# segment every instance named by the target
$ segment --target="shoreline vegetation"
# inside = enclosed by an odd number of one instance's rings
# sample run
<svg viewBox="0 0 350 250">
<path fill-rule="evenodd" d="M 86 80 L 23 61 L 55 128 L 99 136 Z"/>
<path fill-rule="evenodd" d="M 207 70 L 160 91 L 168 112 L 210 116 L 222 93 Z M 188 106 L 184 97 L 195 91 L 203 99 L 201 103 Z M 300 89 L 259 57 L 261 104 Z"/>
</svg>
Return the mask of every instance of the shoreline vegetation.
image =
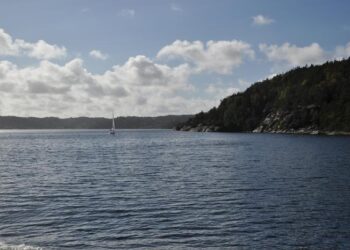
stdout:
<svg viewBox="0 0 350 250">
<path fill-rule="evenodd" d="M 345 60 L 328 62 L 322 65 L 298 67 L 287 72 L 254 84 L 245 91 L 234 94 L 223 99 L 218 107 L 213 108 L 207 112 L 200 112 L 187 121 L 176 126 L 176 130 L 183 131 L 206 132 L 243 132 L 266 133 L 308 134 L 319 135 L 350 135 L 350 58 Z"/>
<path fill-rule="evenodd" d="M 82 117 L 68 118 L 46 117 L 43 118 L 31 117 L 1 116 L 0 117 L 0 129 L 109 129 L 112 125 L 111 118 L 105 118 L 99 117 L 100 118 Z M 119 117 L 115 118 L 116 127 L 119 129 L 172 129 L 179 123 L 184 122 L 194 115 L 166 115 L 168 116 L 144 117 L 137 117 L 133 116 L 127 117 Z"/>
</svg>

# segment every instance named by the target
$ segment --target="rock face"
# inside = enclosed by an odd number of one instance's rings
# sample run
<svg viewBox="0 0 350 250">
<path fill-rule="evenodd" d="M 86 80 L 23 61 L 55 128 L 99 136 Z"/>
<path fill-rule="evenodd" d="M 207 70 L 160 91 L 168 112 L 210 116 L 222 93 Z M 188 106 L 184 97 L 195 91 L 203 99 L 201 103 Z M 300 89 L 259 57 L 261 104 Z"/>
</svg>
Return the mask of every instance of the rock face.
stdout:
<svg viewBox="0 0 350 250">
<path fill-rule="evenodd" d="M 216 132 L 220 131 L 220 127 L 212 125 L 206 125 L 200 124 L 194 127 L 188 126 L 183 126 L 175 129 L 181 131 L 199 132 Z"/>
<path fill-rule="evenodd" d="M 252 131 L 247 132 L 260 133 L 284 133 L 307 134 L 315 134 L 313 135 L 329 133 L 324 131 L 320 131 L 318 124 L 318 118 L 319 106 L 315 105 L 310 105 L 306 106 L 299 106 L 296 110 L 292 111 L 277 111 L 269 113 L 258 126 Z M 187 125 L 181 126 L 176 129 L 180 131 L 201 132 L 213 132 L 224 131 L 220 126 L 210 125 L 205 125 L 201 123 L 194 126 Z"/>
<path fill-rule="evenodd" d="M 318 134 L 320 133 L 318 117 L 319 117 L 319 106 L 315 105 L 309 105 L 307 106 L 299 106 L 296 110 L 290 111 L 278 111 L 269 113 L 265 118 L 253 132 L 258 133 L 264 132 L 275 133 L 289 133 L 312 134 Z"/>
</svg>

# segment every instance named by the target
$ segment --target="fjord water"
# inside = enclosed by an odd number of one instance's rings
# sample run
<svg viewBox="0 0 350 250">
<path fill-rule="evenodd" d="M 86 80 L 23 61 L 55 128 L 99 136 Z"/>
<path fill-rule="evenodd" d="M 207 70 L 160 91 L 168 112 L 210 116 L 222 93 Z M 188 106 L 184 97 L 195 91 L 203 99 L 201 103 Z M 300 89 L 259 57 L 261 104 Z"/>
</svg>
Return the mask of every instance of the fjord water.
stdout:
<svg viewBox="0 0 350 250">
<path fill-rule="evenodd" d="M 169 130 L 118 130 L 116 137 L 103 130 L 52 130 L 47 131 L 0 131 L 0 248 L 23 248 L 31 246 L 46 249 L 111 249 L 130 248 L 161 249 L 172 248 L 176 249 L 187 248 L 267 249 L 273 247 L 280 249 L 310 248 L 321 249 L 350 249 L 350 137 L 307 136 L 264 134 L 208 133 L 177 132 Z"/>
</svg>

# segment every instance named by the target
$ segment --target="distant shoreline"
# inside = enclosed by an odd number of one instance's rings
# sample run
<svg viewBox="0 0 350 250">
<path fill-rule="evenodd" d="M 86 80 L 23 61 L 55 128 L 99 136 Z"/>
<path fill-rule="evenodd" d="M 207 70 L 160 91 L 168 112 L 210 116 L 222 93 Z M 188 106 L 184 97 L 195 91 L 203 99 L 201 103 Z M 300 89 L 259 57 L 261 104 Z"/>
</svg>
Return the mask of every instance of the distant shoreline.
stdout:
<svg viewBox="0 0 350 250">
<path fill-rule="evenodd" d="M 104 131 L 102 130 L 108 131 L 111 129 L 109 128 L 34 128 L 36 129 L 28 128 L 23 128 L 19 129 L 15 128 L 10 128 L 2 129 L 1 127 L 0 131 L 30 131 L 28 130 L 38 131 L 45 130 L 49 131 L 56 130 L 77 130 L 84 131 L 95 130 L 99 130 Z M 154 130 L 175 130 L 171 128 L 116 128 L 116 131 L 131 130 Z"/>
<path fill-rule="evenodd" d="M 49 117 L 40 118 L 34 117 L 0 116 L 0 129 L 110 129 L 112 125 L 112 119 L 99 117 L 95 118 L 85 117 L 65 118 Z M 167 116 L 145 117 L 138 117 L 134 116 L 126 117 L 119 117 L 115 118 L 116 127 L 119 129 L 173 129 L 177 124 L 182 123 L 194 116 L 190 115 L 165 115 Z"/>
<path fill-rule="evenodd" d="M 290 135 L 301 135 L 324 136 L 350 136 L 350 132 L 338 131 L 320 131 L 317 133 L 297 132 L 299 131 L 292 132 L 270 131 L 259 132 L 247 131 L 236 132 L 230 131 L 191 131 L 177 130 L 173 128 L 116 128 L 117 131 L 130 130 L 135 130 L 133 131 L 142 130 L 171 130 L 181 132 L 212 133 L 216 133 L 239 134 L 267 134 Z M 8 128 L 4 129 L 0 129 L 0 131 L 28 131 L 32 130 L 37 131 L 50 130 L 78 130 L 89 131 L 94 130 L 109 131 L 109 128 L 38 128 L 34 129 L 30 128 L 23 128 L 19 129 L 15 128 Z"/>
</svg>

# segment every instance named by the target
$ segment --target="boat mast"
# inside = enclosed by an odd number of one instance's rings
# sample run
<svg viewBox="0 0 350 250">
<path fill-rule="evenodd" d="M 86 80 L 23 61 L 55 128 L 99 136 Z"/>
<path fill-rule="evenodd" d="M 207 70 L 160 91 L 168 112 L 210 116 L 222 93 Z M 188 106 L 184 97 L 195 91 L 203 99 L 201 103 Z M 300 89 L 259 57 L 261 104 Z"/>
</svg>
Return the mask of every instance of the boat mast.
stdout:
<svg viewBox="0 0 350 250">
<path fill-rule="evenodd" d="M 112 129 L 115 130 L 115 124 L 114 117 L 114 113 L 113 111 L 112 118 Z"/>
</svg>

